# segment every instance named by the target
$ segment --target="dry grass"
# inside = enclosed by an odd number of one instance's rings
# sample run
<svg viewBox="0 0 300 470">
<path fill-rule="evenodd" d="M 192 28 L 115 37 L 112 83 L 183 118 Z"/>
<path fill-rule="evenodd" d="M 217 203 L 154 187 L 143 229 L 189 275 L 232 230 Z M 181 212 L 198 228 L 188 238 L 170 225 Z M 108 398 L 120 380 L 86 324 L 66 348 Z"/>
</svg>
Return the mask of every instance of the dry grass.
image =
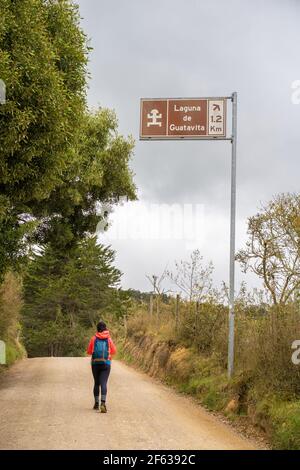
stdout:
<svg viewBox="0 0 300 470">
<path fill-rule="evenodd" d="M 255 306 L 246 309 L 239 305 L 236 312 L 235 373 L 234 379 L 228 382 L 226 371 L 227 362 L 228 316 L 227 308 L 213 303 L 203 304 L 196 314 L 194 306 L 184 302 L 180 306 L 180 318 L 176 328 L 174 303 L 161 305 L 159 318 L 154 314 L 151 318 L 146 308 L 140 308 L 127 319 L 127 333 L 122 356 L 131 362 L 137 363 L 148 373 L 175 385 L 179 390 L 194 395 L 209 409 L 221 411 L 226 414 L 246 416 L 267 433 L 275 448 L 300 448 L 300 399 L 300 367 L 291 362 L 293 340 L 300 339 L 300 310 L 296 304 L 279 307 L 259 308 Z M 234 411 L 230 411 L 228 406 L 234 399 L 236 406 Z"/>
</svg>

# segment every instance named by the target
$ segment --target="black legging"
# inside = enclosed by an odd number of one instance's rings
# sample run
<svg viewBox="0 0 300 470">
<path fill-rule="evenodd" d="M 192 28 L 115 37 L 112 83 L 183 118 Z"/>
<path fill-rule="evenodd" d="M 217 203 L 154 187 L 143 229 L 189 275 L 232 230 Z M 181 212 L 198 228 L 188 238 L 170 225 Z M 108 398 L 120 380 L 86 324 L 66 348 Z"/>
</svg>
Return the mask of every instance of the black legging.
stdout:
<svg viewBox="0 0 300 470">
<path fill-rule="evenodd" d="M 96 365 L 92 365 L 92 371 L 94 379 L 94 387 L 93 391 L 95 399 L 95 401 L 99 401 L 99 392 L 100 392 L 99 388 L 101 387 L 101 401 L 104 402 L 106 401 L 107 389 L 107 384 L 111 368 L 110 364 L 105 367 L 107 368 L 103 370 L 103 366 L 98 364 L 94 364 Z"/>
</svg>

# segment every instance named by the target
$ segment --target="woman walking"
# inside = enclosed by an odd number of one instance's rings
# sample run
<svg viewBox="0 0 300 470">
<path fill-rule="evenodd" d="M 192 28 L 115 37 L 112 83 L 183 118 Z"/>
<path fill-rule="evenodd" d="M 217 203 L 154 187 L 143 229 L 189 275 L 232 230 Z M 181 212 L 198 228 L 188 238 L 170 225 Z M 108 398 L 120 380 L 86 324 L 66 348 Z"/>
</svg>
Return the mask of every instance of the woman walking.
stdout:
<svg viewBox="0 0 300 470">
<path fill-rule="evenodd" d="M 106 404 L 107 388 L 107 384 L 110 373 L 112 355 L 116 354 L 116 348 L 111 338 L 108 330 L 104 321 L 100 321 L 97 325 L 97 332 L 91 339 L 88 347 L 87 352 L 91 357 L 91 364 L 94 381 L 94 388 L 93 390 L 95 402 L 93 409 L 99 410 L 99 403 L 100 387 L 101 389 L 101 399 L 100 410 L 102 414 L 107 412 Z"/>
</svg>

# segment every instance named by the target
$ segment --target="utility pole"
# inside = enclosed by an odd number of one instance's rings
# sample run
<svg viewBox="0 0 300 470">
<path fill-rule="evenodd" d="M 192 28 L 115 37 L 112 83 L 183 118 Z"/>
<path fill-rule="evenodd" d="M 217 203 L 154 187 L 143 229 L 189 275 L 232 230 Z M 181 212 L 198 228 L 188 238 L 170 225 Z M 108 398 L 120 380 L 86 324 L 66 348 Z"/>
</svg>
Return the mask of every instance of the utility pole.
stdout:
<svg viewBox="0 0 300 470">
<path fill-rule="evenodd" d="M 179 320 L 179 307 L 180 297 L 178 293 L 176 296 L 175 313 L 175 327 L 176 331 L 178 330 Z"/>
<path fill-rule="evenodd" d="M 195 335 L 197 335 L 198 327 L 198 322 L 199 314 L 200 304 L 199 300 L 196 301 L 195 310 Z"/>
<path fill-rule="evenodd" d="M 156 311 L 157 321 L 158 323 L 158 318 L 159 316 L 158 311 L 159 313 L 158 298 L 158 293 L 155 294 L 155 293 L 157 289 L 156 284 L 157 284 L 158 276 L 156 275 L 154 275 L 152 276 L 153 280 L 153 284 L 154 294 L 156 297 Z"/>
<path fill-rule="evenodd" d="M 127 337 L 127 317 L 125 313 L 123 317 L 124 326 L 124 330 L 125 338 Z"/>
<path fill-rule="evenodd" d="M 152 294 L 151 292 L 150 297 L 149 311 L 151 318 L 153 315 L 153 292 Z"/>
</svg>

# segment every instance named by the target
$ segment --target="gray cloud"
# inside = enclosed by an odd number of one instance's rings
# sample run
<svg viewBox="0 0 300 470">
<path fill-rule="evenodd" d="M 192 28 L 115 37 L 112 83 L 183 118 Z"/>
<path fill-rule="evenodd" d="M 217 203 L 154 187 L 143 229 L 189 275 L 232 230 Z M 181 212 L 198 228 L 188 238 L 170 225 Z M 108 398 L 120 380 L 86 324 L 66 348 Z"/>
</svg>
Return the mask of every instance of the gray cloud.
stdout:
<svg viewBox="0 0 300 470">
<path fill-rule="evenodd" d="M 299 22 L 300 4 L 293 0 L 244 0 L 181 1 L 177 0 L 140 0 L 100 2 L 96 0 L 80 0 L 79 4 L 82 18 L 82 25 L 94 48 L 90 63 L 91 78 L 88 98 L 91 106 L 101 105 L 114 108 L 118 115 L 121 133 L 133 135 L 137 141 L 134 159 L 132 165 L 142 201 L 167 203 L 204 203 L 209 214 L 215 214 L 216 227 L 219 219 L 226 221 L 229 216 L 230 178 L 230 142 L 139 142 L 139 98 L 144 97 L 229 95 L 233 91 L 238 91 L 238 185 L 237 214 L 238 220 L 237 247 L 245 241 L 245 219 L 256 212 L 258 206 L 278 192 L 299 190 L 298 161 L 300 106 L 291 103 L 291 82 L 300 78 L 299 49 L 300 37 Z M 166 247 L 165 242 L 155 244 L 118 242 L 112 245 L 118 250 L 118 259 L 125 273 L 123 284 L 146 288 L 143 273 L 149 265 L 153 271 L 169 260 L 187 256 L 186 250 L 179 244 Z M 216 279 L 227 278 L 228 232 L 221 239 L 218 233 L 203 246 L 204 254 L 213 258 L 218 274 Z M 218 256 L 214 256 L 213 243 L 218 244 Z M 153 252 L 158 253 L 160 260 L 155 263 Z M 209 229 L 213 234 L 213 220 Z"/>
</svg>

